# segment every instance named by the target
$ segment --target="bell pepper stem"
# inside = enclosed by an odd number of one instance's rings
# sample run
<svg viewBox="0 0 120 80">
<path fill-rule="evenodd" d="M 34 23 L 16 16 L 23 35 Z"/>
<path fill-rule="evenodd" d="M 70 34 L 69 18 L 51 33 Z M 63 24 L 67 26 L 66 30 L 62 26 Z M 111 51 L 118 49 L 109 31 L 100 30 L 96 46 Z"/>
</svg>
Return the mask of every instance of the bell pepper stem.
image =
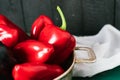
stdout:
<svg viewBox="0 0 120 80">
<path fill-rule="evenodd" d="M 60 15 L 62 21 L 62 25 L 59 27 L 63 30 L 66 30 L 66 26 L 67 26 L 65 18 L 63 13 L 59 6 L 57 6 L 57 10 Z"/>
</svg>

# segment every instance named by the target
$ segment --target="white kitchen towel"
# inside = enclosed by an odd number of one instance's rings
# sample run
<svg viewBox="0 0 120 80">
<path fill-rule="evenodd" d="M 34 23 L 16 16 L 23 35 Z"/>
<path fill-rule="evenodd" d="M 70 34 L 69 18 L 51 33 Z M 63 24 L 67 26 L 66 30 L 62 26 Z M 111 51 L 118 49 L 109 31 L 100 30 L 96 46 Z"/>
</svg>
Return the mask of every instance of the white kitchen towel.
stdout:
<svg viewBox="0 0 120 80">
<path fill-rule="evenodd" d="M 107 24 L 104 26 L 103 27 L 98 34 L 90 36 L 75 36 L 76 42 L 76 46 L 84 47 L 88 47 L 92 48 L 95 53 L 96 57 L 96 61 L 93 63 L 75 63 L 73 71 L 73 76 L 86 77 L 91 77 L 95 75 L 104 71 L 112 69 L 120 65 L 120 31 L 116 29 L 116 28 L 109 24 Z M 78 50 L 76 52 L 75 50 L 75 55 L 76 53 L 77 57 L 80 57 L 84 55 L 80 53 L 82 52 Z"/>
</svg>

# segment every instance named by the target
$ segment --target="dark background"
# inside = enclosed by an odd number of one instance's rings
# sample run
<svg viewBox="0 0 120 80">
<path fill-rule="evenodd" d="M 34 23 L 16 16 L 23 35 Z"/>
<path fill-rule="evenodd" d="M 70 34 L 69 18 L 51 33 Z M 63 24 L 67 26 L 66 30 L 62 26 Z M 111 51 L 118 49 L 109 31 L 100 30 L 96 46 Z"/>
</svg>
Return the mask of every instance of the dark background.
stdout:
<svg viewBox="0 0 120 80">
<path fill-rule="evenodd" d="M 61 22 L 61 20 L 58 13 L 56 9 L 56 6 L 59 5 L 64 13 L 67 23 L 67 29 L 71 34 L 78 35 L 92 35 L 97 33 L 103 26 L 103 25 L 108 24 L 108 23 L 113 25 L 117 28 L 120 29 L 120 22 L 119 24 L 120 18 L 120 0 L 0 0 L 0 13 L 5 15 L 6 16 L 16 24 L 18 25 L 27 32 L 30 32 L 30 29 L 33 22 L 40 14 L 44 14 L 48 16 L 53 20 L 56 25 L 60 26 Z"/>
<path fill-rule="evenodd" d="M 61 8 L 65 16 L 67 23 L 67 31 L 68 31 L 72 34 L 81 36 L 86 35 L 93 35 L 97 33 L 105 24 L 111 24 L 117 28 L 118 29 L 120 29 L 120 0 L 0 0 L 0 13 L 6 16 L 12 21 L 28 33 L 30 32 L 30 29 L 33 22 L 39 15 L 44 14 L 48 16 L 53 20 L 56 25 L 60 26 L 61 24 L 61 20 L 59 15 L 56 9 L 56 7 L 58 4 Z M 92 80 L 113 80 L 117 78 L 115 77 L 119 78 L 120 71 L 119 67 L 111 71 L 105 72 L 91 78 L 74 78 L 74 80 L 85 80 L 83 79 Z"/>
</svg>

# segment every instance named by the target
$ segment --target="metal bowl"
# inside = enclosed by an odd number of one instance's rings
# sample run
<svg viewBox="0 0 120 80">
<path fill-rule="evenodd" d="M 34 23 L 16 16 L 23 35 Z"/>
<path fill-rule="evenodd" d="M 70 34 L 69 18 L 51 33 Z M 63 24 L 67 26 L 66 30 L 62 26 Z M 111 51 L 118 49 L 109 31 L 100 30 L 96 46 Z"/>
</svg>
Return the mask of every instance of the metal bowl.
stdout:
<svg viewBox="0 0 120 80">
<path fill-rule="evenodd" d="M 79 64 L 85 62 L 83 63 L 88 63 L 95 62 L 96 58 L 94 51 L 90 48 L 88 47 L 76 47 L 74 51 L 71 53 L 73 53 L 66 61 L 62 66 L 65 67 L 63 68 L 67 70 L 64 72 L 64 73 L 57 77 L 52 80 L 72 80 L 72 73 L 74 66 L 74 64 Z M 75 52 L 75 50 L 82 50 L 87 52 L 89 57 L 88 59 L 76 59 L 75 55 L 76 57 Z"/>
</svg>

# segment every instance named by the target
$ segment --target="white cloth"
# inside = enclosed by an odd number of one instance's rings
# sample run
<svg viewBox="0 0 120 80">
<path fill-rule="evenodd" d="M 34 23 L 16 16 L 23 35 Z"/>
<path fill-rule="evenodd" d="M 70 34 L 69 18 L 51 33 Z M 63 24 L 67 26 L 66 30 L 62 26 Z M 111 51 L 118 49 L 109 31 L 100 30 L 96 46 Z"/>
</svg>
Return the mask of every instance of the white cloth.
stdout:
<svg viewBox="0 0 120 80">
<path fill-rule="evenodd" d="M 76 46 L 87 47 L 89 47 L 93 49 L 95 53 L 96 57 L 96 62 L 92 63 L 75 63 L 73 71 L 73 76 L 86 77 L 91 77 L 101 72 L 112 69 L 120 65 L 120 31 L 116 29 L 116 28 L 109 24 L 107 24 L 104 26 L 103 27 L 98 34 L 90 36 L 75 36 L 76 42 L 77 43 Z M 80 51 L 75 51 L 75 54 L 78 56 L 76 57 L 81 56 Z"/>
</svg>

